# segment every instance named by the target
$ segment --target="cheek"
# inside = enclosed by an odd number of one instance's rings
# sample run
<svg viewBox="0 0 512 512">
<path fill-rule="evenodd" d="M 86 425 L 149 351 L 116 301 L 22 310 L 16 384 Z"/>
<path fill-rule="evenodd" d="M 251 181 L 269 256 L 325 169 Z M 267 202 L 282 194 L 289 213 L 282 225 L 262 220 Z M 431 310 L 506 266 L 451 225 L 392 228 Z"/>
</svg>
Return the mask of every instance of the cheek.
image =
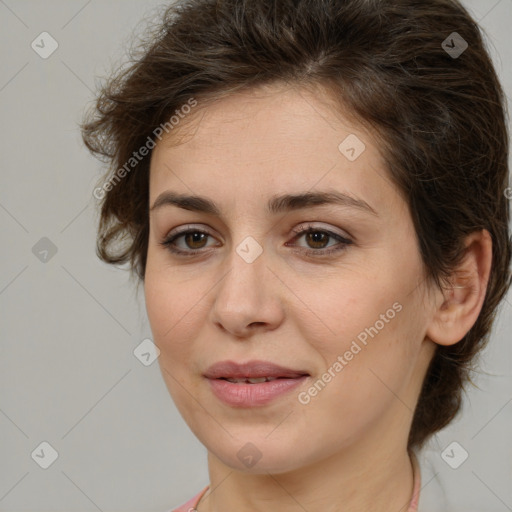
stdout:
<svg viewBox="0 0 512 512">
<path fill-rule="evenodd" d="M 192 361 L 192 341 L 195 336 L 194 327 L 198 323 L 193 321 L 195 311 L 193 307 L 194 299 L 190 294 L 183 293 L 182 287 L 176 285 L 175 281 L 171 284 L 164 275 L 148 272 L 146 276 L 145 285 L 146 309 L 155 345 L 159 348 L 160 352 L 158 360 L 165 380 L 173 397 L 176 391 L 176 383 L 172 377 L 176 377 L 180 380 L 186 376 L 185 369 L 190 368 Z"/>
<path fill-rule="evenodd" d="M 158 361 L 164 381 L 175 404 L 182 413 L 190 417 L 198 413 L 190 402 L 190 393 L 197 394 L 194 387 L 197 383 L 190 378 L 190 372 L 195 366 L 193 341 L 197 338 L 197 326 L 202 324 L 195 318 L 199 311 L 197 302 L 198 298 L 190 290 L 190 284 L 183 283 L 178 279 L 172 278 L 169 269 L 165 272 L 155 270 L 150 263 L 147 267 L 144 285 L 146 308 L 154 342 L 160 351 Z"/>
<path fill-rule="evenodd" d="M 170 287 L 168 283 L 162 278 L 161 274 L 152 270 L 147 270 L 144 284 L 146 308 L 152 332 L 156 342 L 159 346 L 166 337 L 166 333 L 172 332 L 173 326 L 176 322 L 179 311 L 175 308 L 179 307 L 179 302 L 175 299 L 179 291 L 175 286 Z"/>
<path fill-rule="evenodd" d="M 162 256 L 160 263 L 148 256 L 144 286 L 146 308 L 154 342 L 161 352 L 158 359 L 162 374 L 171 395 L 180 409 L 187 406 L 187 397 L 190 402 L 190 393 L 195 393 L 195 388 L 198 384 L 196 374 L 200 371 L 198 357 L 198 343 L 201 338 L 201 331 L 204 327 L 209 310 L 213 283 L 208 279 L 192 275 L 188 270 L 178 266 L 171 267 Z M 186 393 L 182 387 L 186 382 Z M 193 405 L 190 412 L 193 413 Z"/>
<path fill-rule="evenodd" d="M 396 326 L 395 318 L 401 316 L 397 311 L 401 306 L 394 304 L 401 298 L 400 287 L 383 282 L 383 270 L 374 270 L 366 268 L 364 274 L 353 270 L 349 273 L 341 271 L 332 274 L 322 281 L 303 281 L 295 286 L 294 290 L 307 306 L 307 310 L 301 317 L 301 323 L 307 340 L 313 340 L 319 352 L 335 358 L 350 349 L 351 341 L 359 339 L 362 344 L 378 331 L 379 337 L 386 332 L 390 333 Z"/>
<path fill-rule="evenodd" d="M 325 436 L 341 443 L 364 434 L 380 422 L 380 418 L 387 417 L 394 422 L 405 420 L 414 406 L 407 390 L 411 370 L 414 366 L 414 357 L 404 336 L 407 330 L 407 320 L 403 309 L 381 329 L 374 330 L 375 319 L 370 315 L 357 319 L 344 316 L 347 324 L 343 335 L 331 340 L 330 347 L 322 347 L 323 353 L 324 373 L 317 375 L 315 380 L 306 392 L 310 398 L 310 403 L 302 408 L 306 423 L 312 428 L 321 425 Z M 397 413 L 389 416 L 391 410 Z M 340 433 L 344 431 L 345 435 L 340 437 Z M 357 337 L 362 332 L 365 336 Z M 319 380 L 326 382 L 324 386 Z M 365 339 L 366 344 L 359 340 Z"/>
<path fill-rule="evenodd" d="M 193 320 L 200 309 L 201 291 L 204 285 L 195 279 L 184 268 L 169 265 L 162 251 L 157 251 L 149 247 L 144 284 L 144 288 L 146 308 L 153 335 L 157 344 L 162 346 L 169 345 L 172 339 L 181 339 L 182 335 L 192 335 L 194 327 L 198 323 Z"/>
<path fill-rule="evenodd" d="M 407 381 L 421 340 L 421 320 L 415 312 L 419 306 L 415 303 L 408 276 L 395 271 L 391 265 L 386 269 L 384 265 L 377 270 L 360 275 L 353 273 L 348 277 L 330 279 L 326 286 L 297 290 L 297 295 L 307 298 L 310 322 L 302 321 L 303 335 L 322 358 L 323 370 L 336 375 L 327 386 L 333 394 L 332 398 L 340 403 L 354 403 L 356 415 L 359 400 L 374 402 L 391 393 L 386 387 L 397 390 Z M 401 282 L 391 276 L 401 276 Z"/>
</svg>

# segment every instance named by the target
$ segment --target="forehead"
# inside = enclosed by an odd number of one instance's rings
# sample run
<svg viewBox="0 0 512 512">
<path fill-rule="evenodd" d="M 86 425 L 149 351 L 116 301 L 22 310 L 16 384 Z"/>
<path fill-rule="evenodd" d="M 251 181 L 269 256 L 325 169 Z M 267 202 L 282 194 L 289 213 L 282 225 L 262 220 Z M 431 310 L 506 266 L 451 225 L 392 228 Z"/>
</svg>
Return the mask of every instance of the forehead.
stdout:
<svg viewBox="0 0 512 512">
<path fill-rule="evenodd" d="M 195 191 L 208 195 L 214 194 L 219 201 L 231 202 L 233 193 L 248 200 L 280 192 L 289 193 L 328 188 L 356 193 L 378 208 L 380 203 L 389 202 L 390 196 L 396 193 L 388 178 L 380 151 L 374 137 L 354 120 L 343 114 L 326 92 L 287 86 L 273 86 L 240 92 L 209 103 L 198 107 L 156 145 L 151 158 L 150 201 L 167 188 L 183 192 Z"/>
</svg>

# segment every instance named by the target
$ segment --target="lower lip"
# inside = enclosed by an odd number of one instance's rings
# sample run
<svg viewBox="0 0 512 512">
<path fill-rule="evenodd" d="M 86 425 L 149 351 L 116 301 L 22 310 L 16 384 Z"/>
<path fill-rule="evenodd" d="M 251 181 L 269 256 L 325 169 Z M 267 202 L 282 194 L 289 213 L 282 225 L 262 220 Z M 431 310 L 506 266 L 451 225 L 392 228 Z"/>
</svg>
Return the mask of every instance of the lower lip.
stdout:
<svg viewBox="0 0 512 512">
<path fill-rule="evenodd" d="M 276 379 L 271 381 L 253 384 L 247 383 L 234 383 L 221 379 L 208 379 L 210 383 L 213 393 L 221 400 L 230 406 L 239 407 L 251 407 L 264 405 L 269 403 L 278 397 L 290 391 L 303 383 L 307 376 L 303 376 L 298 378 L 288 378 Z"/>
</svg>

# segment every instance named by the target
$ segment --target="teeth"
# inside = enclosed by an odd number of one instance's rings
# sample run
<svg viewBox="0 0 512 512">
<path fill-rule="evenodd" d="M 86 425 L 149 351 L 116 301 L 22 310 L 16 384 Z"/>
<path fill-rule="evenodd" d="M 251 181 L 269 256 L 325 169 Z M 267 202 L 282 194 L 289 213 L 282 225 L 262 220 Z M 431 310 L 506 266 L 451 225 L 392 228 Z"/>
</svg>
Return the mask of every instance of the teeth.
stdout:
<svg viewBox="0 0 512 512">
<path fill-rule="evenodd" d="M 251 378 L 247 379 L 248 382 L 252 384 L 261 383 L 266 381 L 267 380 L 264 376 L 263 378 Z"/>
<path fill-rule="evenodd" d="M 278 379 L 277 378 L 271 377 L 263 377 L 261 378 L 245 378 L 239 379 L 227 378 L 226 380 L 232 383 L 249 383 L 254 384 L 266 382 L 274 380 Z"/>
</svg>

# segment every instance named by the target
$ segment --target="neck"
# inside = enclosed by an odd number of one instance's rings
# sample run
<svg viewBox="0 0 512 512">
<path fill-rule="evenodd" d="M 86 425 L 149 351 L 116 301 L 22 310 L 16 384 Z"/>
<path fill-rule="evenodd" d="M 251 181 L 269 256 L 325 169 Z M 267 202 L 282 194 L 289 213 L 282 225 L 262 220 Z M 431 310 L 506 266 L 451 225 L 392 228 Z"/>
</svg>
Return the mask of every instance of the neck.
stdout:
<svg viewBox="0 0 512 512">
<path fill-rule="evenodd" d="M 341 511 L 362 512 L 388 512 L 389 510 L 406 511 L 413 493 L 413 469 L 409 455 L 405 446 L 401 449 L 383 451 L 384 442 L 371 447 L 366 441 L 364 448 L 356 446 L 305 467 L 285 473 L 275 473 L 253 474 L 238 472 L 228 467 L 212 454 L 208 456 L 211 487 L 198 505 L 198 512 L 220 512 L 228 510 L 250 510 L 256 512 L 267 512 L 271 510 L 279 510 L 283 512 L 337 512 Z"/>
</svg>

